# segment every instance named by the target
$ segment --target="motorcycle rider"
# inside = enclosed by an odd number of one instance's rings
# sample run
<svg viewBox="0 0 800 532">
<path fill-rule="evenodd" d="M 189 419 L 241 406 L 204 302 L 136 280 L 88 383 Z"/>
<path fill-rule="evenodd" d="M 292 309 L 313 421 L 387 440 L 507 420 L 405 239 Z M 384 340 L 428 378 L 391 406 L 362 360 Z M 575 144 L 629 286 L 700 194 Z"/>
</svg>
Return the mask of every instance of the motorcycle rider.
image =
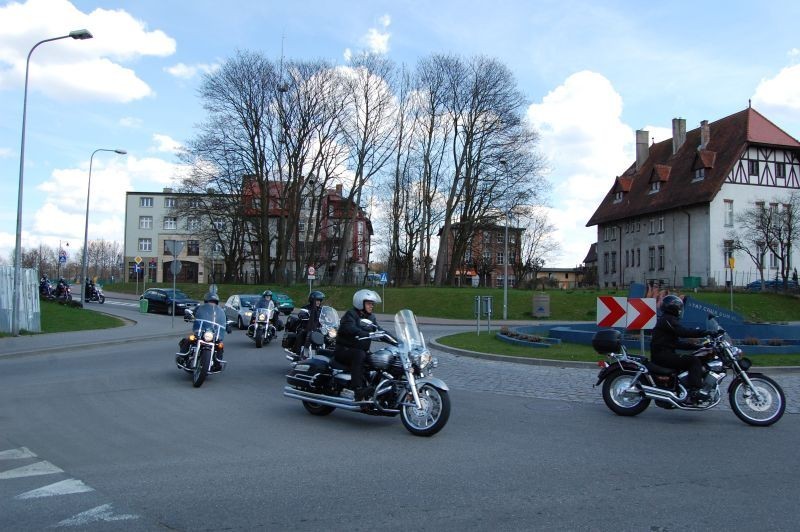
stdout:
<svg viewBox="0 0 800 532">
<path fill-rule="evenodd" d="M 195 318 L 196 317 L 215 322 L 216 323 L 222 325 L 219 338 L 221 340 L 223 339 L 226 331 L 225 327 L 227 320 L 225 313 L 219 306 L 219 296 L 214 292 L 207 292 L 204 296 L 204 304 L 197 307 L 194 311 Z M 182 353 L 189 353 L 190 343 L 188 338 L 184 337 L 179 341 L 179 348 Z M 224 348 L 216 351 L 216 356 L 218 360 L 222 360 L 223 356 Z M 199 325 L 196 321 L 193 327 L 195 334 L 199 332 Z M 215 360 L 215 366 L 219 365 Z"/>
<path fill-rule="evenodd" d="M 294 353 L 299 354 L 306 341 L 309 332 L 313 330 L 318 330 L 321 326 L 319 319 L 322 303 L 325 298 L 325 294 L 318 290 L 310 292 L 308 299 L 308 303 L 302 307 L 308 314 L 308 319 L 303 320 L 302 329 L 297 332 L 293 349 Z"/>
<path fill-rule="evenodd" d="M 85 281 L 85 299 L 88 301 L 93 299 L 94 295 L 94 291 L 95 287 L 94 280 L 89 277 L 87 277 Z"/>
<path fill-rule="evenodd" d="M 378 328 L 376 319 L 373 313 L 374 305 L 381 302 L 380 296 L 374 291 L 367 289 L 360 289 L 353 295 L 353 308 L 349 309 L 341 319 L 338 331 L 335 355 L 336 360 L 350 366 L 351 383 L 355 396 L 355 401 L 361 401 L 369 397 L 374 391 L 365 386 L 363 375 L 364 362 L 371 343 L 369 339 L 357 339 L 365 337 Z M 360 323 L 363 318 L 372 322 L 373 326 L 365 329 Z"/>
<path fill-rule="evenodd" d="M 710 391 L 703 388 L 704 369 L 701 360 L 697 357 L 690 355 L 680 355 L 676 353 L 676 349 L 685 350 L 696 350 L 698 346 L 694 343 L 681 340 L 681 338 L 699 338 L 717 333 L 696 328 L 692 329 L 682 326 L 680 322 L 683 310 L 683 301 L 677 295 L 668 295 L 662 299 L 660 307 L 661 313 L 652 332 L 651 343 L 651 355 L 653 363 L 665 367 L 680 370 L 688 370 L 689 399 L 694 402 L 706 400 L 710 398 Z"/>
<path fill-rule="evenodd" d="M 269 306 L 269 302 L 272 301 L 275 309 L 270 320 L 270 322 L 278 331 L 283 330 L 283 324 L 278 315 L 277 305 L 274 304 L 272 291 L 268 289 L 263 291 L 260 299 L 253 308 L 253 313 L 251 317 L 250 324 L 254 324 L 256 317 L 255 310 L 259 308 L 266 308 Z"/>
</svg>

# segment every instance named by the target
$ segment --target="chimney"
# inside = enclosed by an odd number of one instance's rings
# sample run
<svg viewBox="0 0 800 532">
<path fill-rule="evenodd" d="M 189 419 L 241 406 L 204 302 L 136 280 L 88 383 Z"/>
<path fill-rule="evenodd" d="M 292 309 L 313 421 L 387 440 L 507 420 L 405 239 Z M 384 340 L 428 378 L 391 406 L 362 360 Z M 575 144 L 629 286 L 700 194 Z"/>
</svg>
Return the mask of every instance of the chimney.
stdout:
<svg viewBox="0 0 800 532">
<path fill-rule="evenodd" d="M 672 140 L 673 150 L 672 149 L 673 156 L 681 148 L 685 141 L 686 133 L 686 120 L 679 118 L 673 118 L 672 123 L 672 127 L 673 133 Z"/>
<path fill-rule="evenodd" d="M 649 132 L 645 130 L 636 130 L 636 170 L 642 167 L 649 155 Z"/>
<path fill-rule="evenodd" d="M 340 196 L 342 196 L 342 188 L 343 190 L 342 184 L 337 184 L 335 188 L 336 194 Z"/>
<path fill-rule="evenodd" d="M 700 143 L 699 150 L 705 150 L 710 142 L 710 130 L 709 125 L 707 120 L 703 120 L 700 127 L 701 131 L 701 139 Z"/>
<path fill-rule="evenodd" d="M 163 193 L 172 193 L 174 189 L 166 187 L 164 188 L 163 189 Z"/>
</svg>

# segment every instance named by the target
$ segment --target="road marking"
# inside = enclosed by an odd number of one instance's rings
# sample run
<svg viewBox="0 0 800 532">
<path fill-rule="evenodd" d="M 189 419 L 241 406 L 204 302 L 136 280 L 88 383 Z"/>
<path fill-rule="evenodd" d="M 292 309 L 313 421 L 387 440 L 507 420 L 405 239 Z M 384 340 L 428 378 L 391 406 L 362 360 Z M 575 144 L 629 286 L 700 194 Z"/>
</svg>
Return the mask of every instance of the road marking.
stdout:
<svg viewBox="0 0 800 532">
<path fill-rule="evenodd" d="M 59 473 L 64 471 L 46 460 L 29 465 L 20 467 L 0 473 L 0 480 L 35 476 Z"/>
<path fill-rule="evenodd" d="M 133 514 L 123 514 L 113 515 L 112 504 L 104 504 L 61 521 L 55 526 L 82 526 L 92 522 L 104 521 L 106 522 L 136 519 L 140 516 Z"/>
<path fill-rule="evenodd" d="M 37 455 L 25 447 L 19 447 L 21 448 L 0 451 L 0 460 L 5 459 L 16 459 L 33 458 L 37 457 Z"/>
<path fill-rule="evenodd" d="M 76 479 L 68 479 L 55 483 L 17 495 L 15 498 L 20 500 L 70 494 L 93 491 L 95 490 L 81 481 Z"/>
<path fill-rule="evenodd" d="M 106 300 L 105 303 L 106 304 L 122 306 L 133 307 L 137 307 L 140 305 L 137 303 L 131 303 L 127 302 L 117 301 Z"/>
</svg>

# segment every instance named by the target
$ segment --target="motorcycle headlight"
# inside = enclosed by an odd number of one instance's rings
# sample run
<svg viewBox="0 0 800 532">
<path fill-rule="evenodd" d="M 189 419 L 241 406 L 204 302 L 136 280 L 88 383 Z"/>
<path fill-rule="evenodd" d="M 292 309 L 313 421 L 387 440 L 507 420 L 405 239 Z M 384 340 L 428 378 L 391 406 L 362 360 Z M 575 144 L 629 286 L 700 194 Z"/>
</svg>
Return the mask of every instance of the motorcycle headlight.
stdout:
<svg viewBox="0 0 800 532">
<path fill-rule="evenodd" d="M 257 319 L 260 321 L 266 321 L 266 315 L 264 314 L 259 314 Z"/>
<path fill-rule="evenodd" d="M 212 331 L 205 331 L 203 334 L 203 340 L 207 342 L 210 342 L 214 339 L 214 335 Z"/>
<path fill-rule="evenodd" d="M 328 331 L 328 337 L 331 338 L 336 338 L 337 334 L 337 330 L 334 328 L 330 328 Z"/>
<path fill-rule="evenodd" d="M 429 351 L 426 350 L 419 354 L 414 357 L 414 361 L 421 371 L 425 369 L 432 364 L 433 358 Z"/>
<path fill-rule="evenodd" d="M 189 335 L 188 340 L 191 342 L 195 342 L 197 338 L 196 337 L 194 334 L 190 334 L 192 335 Z"/>
</svg>

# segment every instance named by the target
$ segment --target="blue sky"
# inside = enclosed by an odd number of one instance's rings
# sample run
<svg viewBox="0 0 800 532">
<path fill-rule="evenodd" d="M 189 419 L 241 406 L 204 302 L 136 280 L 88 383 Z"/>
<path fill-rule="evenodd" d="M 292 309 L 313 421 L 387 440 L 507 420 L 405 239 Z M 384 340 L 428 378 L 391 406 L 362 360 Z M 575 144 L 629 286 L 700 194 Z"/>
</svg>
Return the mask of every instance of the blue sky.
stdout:
<svg viewBox="0 0 800 532">
<path fill-rule="evenodd" d="M 583 227 L 614 180 L 633 160 L 635 129 L 648 129 L 656 141 L 671 137 L 671 118 L 686 118 L 688 130 L 744 109 L 751 99 L 754 107 L 794 137 L 800 138 L 800 2 L 682 1 L 654 3 L 622 1 L 335 1 L 271 1 L 143 0 L 111 2 L 51 0 L 0 3 L 0 261 L 9 261 L 15 236 L 25 58 L 35 42 L 86 27 L 95 37 L 86 41 L 63 40 L 41 45 L 33 54 L 29 81 L 23 207 L 23 247 L 70 241 L 74 249 L 82 245 L 89 158 L 97 148 L 127 149 L 127 157 L 101 151 L 93 159 L 89 239 L 123 240 L 125 192 L 160 190 L 182 174 L 174 150 L 194 135 L 194 126 L 204 118 L 196 93 L 201 74 L 214 69 L 239 49 L 259 50 L 277 60 L 283 43 L 285 57 L 297 59 L 325 58 L 345 66 L 348 54 L 367 50 L 413 66 L 417 58 L 433 53 L 482 54 L 497 58 L 510 66 L 529 102 L 528 117 L 541 134 L 540 150 L 547 158 L 552 191 L 550 216 L 563 250 L 548 266 L 573 266 L 580 263 L 595 237 L 595 229 Z"/>
</svg>

